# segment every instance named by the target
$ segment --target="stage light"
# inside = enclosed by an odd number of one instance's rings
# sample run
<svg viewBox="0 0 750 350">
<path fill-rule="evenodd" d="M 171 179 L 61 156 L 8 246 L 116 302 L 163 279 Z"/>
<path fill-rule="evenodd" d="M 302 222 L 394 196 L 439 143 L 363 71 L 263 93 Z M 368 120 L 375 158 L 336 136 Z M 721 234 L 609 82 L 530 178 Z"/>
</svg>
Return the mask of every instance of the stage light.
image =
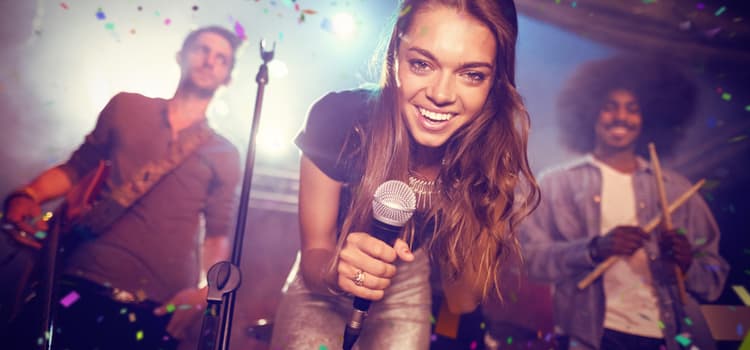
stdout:
<svg viewBox="0 0 750 350">
<path fill-rule="evenodd" d="M 268 63 L 269 74 L 273 78 L 283 78 L 287 76 L 289 72 L 287 64 L 283 61 L 275 59 Z"/>
<path fill-rule="evenodd" d="M 356 28 L 356 24 L 354 18 L 350 14 L 346 13 L 339 13 L 334 15 L 332 19 L 331 28 L 332 33 L 341 39 L 346 40 L 352 38 L 355 32 Z"/>
<path fill-rule="evenodd" d="M 270 125 L 268 126 L 261 126 L 257 134 L 256 145 L 258 151 L 267 156 L 274 157 L 282 156 L 291 149 L 291 138 L 288 132 L 283 127 L 275 125 Z"/>
</svg>

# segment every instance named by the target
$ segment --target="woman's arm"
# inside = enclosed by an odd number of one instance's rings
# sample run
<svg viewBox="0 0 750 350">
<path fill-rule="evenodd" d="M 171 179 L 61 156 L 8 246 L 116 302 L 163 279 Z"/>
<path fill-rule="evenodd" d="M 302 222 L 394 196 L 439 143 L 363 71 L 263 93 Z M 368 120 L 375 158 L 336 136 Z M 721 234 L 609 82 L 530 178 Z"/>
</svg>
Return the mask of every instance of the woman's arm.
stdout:
<svg viewBox="0 0 750 350">
<path fill-rule="evenodd" d="M 336 271 L 327 271 L 331 260 L 335 258 L 337 221 L 342 184 L 328 176 L 322 171 L 307 157 L 302 155 L 300 166 L 299 212 L 301 243 L 301 270 L 305 283 L 311 290 L 321 293 L 328 293 L 329 288 L 336 285 Z"/>
</svg>

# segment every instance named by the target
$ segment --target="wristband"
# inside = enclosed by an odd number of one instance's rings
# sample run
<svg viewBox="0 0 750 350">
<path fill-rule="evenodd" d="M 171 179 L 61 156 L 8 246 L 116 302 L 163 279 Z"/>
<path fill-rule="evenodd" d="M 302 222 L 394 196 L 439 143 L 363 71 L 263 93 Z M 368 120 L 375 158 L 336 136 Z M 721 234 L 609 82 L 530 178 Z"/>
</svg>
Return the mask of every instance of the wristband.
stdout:
<svg viewBox="0 0 750 350">
<path fill-rule="evenodd" d="M 14 199 L 20 197 L 25 197 L 37 203 L 38 203 L 37 197 L 35 191 L 28 186 L 21 189 L 12 192 L 6 196 L 3 202 L 3 211 L 7 211 L 7 207 L 10 202 Z"/>
</svg>

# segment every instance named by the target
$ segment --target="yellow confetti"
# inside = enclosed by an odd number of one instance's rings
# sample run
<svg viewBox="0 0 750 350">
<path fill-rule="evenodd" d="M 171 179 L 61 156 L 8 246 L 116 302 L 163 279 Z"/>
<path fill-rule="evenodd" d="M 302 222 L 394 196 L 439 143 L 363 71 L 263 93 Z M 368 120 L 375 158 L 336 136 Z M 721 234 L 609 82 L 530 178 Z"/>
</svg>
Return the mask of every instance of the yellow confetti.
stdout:
<svg viewBox="0 0 750 350">
<path fill-rule="evenodd" d="M 136 339 L 137 341 L 141 341 L 144 337 L 144 334 L 142 330 L 140 330 L 136 332 Z"/>
<path fill-rule="evenodd" d="M 750 294 L 744 286 L 740 285 L 733 285 L 732 288 L 741 300 L 746 306 L 750 306 Z"/>
</svg>

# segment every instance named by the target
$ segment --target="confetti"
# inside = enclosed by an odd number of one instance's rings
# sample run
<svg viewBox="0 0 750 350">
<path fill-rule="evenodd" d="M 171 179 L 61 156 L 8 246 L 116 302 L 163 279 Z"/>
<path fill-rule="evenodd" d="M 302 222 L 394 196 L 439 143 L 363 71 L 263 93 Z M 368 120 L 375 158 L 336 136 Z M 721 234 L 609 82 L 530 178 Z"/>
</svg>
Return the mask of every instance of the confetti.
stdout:
<svg viewBox="0 0 750 350">
<path fill-rule="evenodd" d="M 747 135 L 741 135 L 732 138 L 728 140 L 729 143 L 733 143 L 745 140 L 746 138 L 747 140 Z"/>
<path fill-rule="evenodd" d="M 436 334 L 432 334 L 430 338 L 431 342 L 433 342 L 437 341 L 437 336 Z"/>
<path fill-rule="evenodd" d="M 328 350 L 328 347 L 326 345 L 322 344 L 321 344 L 318 349 L 319 350 Z"/>
<path fill-rule="evenodd" d="M 658 321 L 658 325 L 660 329 L 664 329 L 665 328 L 665 324 L 660 320 Z"/>
<path fill-rule="evenodd" d="M 240 40 L 246 40 L 247 38 L 244 27 L 243 27 L 239 21 L 235 21 L 234 28 L 235 33 Z"/>
<path fill-rule="evenodd" d="M 66 308 L 70 307 L 70 306 L 80 299 L 80 295 L 75 291 L 71 291 L 71 292 L 61 299 L 60 302 L 61 305 Z"/>
<path fill-rule="evenodd" d="M 725 92 L 722 95 L 722 99 L 726 101 L 730 101 L 732 97 L 733 96 L 729 93 Z"/>
<path fill-rule="evenodd" d="M 750 105 L 746 105 L 745 107 L 745 111 L 748 112 L 750 112 Z"/>
<path fill-rule="evenodd" d="M 683 333 L 676 336 L 675 335 L 675 340 L 683 346 L 686 347 L 691 344 L 692 341 L 687 337 Z"/>
<path fill-rule="evenodd" d="M 128 316 L 129 322 L 134 323 L 136 322 L 136 317 L 135 313 L 132 312 L 128 314 Z"/>
<path fill-rule="evenodd" d="M 403 17 L 404 16 L 411 11 L 412 7 L 411 5 L 407 5 L 401 12 L 400 10 L 399 17 Z"/>
<path fill-rule="evenodd" d="M 61 2 L 60 4 L 61 8 L 65 9 L 63 10 L 68 10 L 69 8 L 68 4 L 64 2 Z"/>
<path fill-rule="evenodd" d="M 750 294 L 744 286 L 740 285 L 733 285 L 732 288 L 741 300 L 746 306 L 750 306 Z"/>
<path fill-rule="evenodd" d="M 110 22 L 107 22 L 105 25 L 105 29 L 112 31 L 113 31 L 115 27 L 114 23 Z"/>
<path fill-rule="evenodd" d="M 126 313 L 127 313 L 127 308 L 121 308 L 120 310 L 120 314 L 123 315 Z"/>
<path fill-rule="evenodd" d="M 506 341 L 507 343 L 508 344 L 512 344 L 513 340 L 512 337 L 508 337 Z"/>
<path fill-rule="evenodd" d="M 477 343 L 476 341 L 472 341 L 470 345 L 470 349 L 473 350 L 475 350 L 477 347 Z"/>
<path fill-rule="evenodd" d="M 692 326 L 692 320 L 688 317 L 687 316 L 684 320 L 685 324 L 689 326 Z"/>
<path fill-rule="evenodd" d="M 169 304 L 166 306 L 166 310 L 169 314 L 170 313 L 174 312 L 176 308 L 174 304 Z"/>
<path fill-rule="evenodd" d="M 714 14 L 715 16 L 719 16 L 725 12 L 726 10 L 726 6 L 721 6 Z"/>
<path fill-rule="evenodd" d="M 45 231 L 37 231 L 34 235 L 36 239 L 42 240 L 46 238 L 47 234 Z"/>
<path fill-rule="evenodd" d="M 168 26 L 169 25 L 171 24 L 171 19 L 167 18 L 164 20 L 164 24 Z"/>
<path fill-rule="evenodd" d="M 96 13 L 96 17 L 98 20 L 102 20 L 106 19 L 106 15 L 105 14 L 102 10 L 103 9 L 99 8 Z"/>
<path fill-rule="evenodd" d="M 192 8 L 193 11 L 198 11 L 199 7 L 196 5 L 195 4 Z"/>
<path fill-rule="evenodd" d="M 136 339 L 137 341 L 141 341 L 144 337 L 144 332 L 141 330 L 140 330 L 136 332 Z"/>
<path fill-rule="evenodd" d="M 309 15 L 312 15 L 317 14 L 317 11 L 310 9 L 306 9 L 302 10 L 302 13 Z"/>
</svg>

